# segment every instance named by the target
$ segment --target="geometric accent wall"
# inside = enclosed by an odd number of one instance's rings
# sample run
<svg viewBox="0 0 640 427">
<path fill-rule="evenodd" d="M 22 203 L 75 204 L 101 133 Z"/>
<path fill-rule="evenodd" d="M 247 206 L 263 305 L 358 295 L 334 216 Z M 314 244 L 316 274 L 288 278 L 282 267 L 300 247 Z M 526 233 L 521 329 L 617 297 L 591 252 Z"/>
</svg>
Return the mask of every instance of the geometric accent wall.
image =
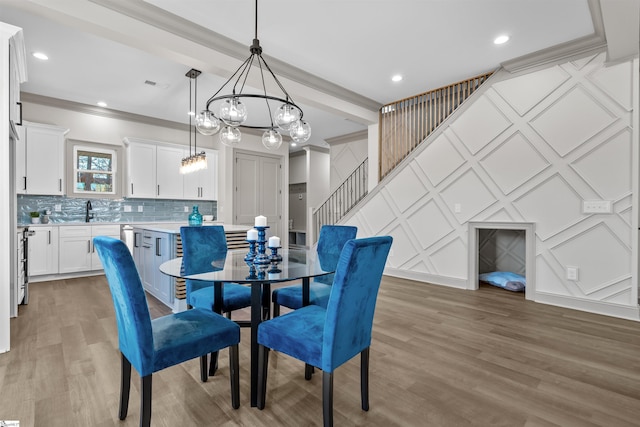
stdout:
<svg viewBox="0 0 640 427">
<path fill-rule="evenodd" d="M 637 119 L 637 59 L 605 67 L 603 53 L 520 75 L 511 75 L 503 70 L 495 74 L 457 115 L 453 116 L 375 189 L 344 223 L 359 227 L 358 236 L 389 234 L 395 238 L 385 273 L 449 286 L 466 287 L 469 273 L 468 221 L 534 223 L 535 237 L 535 293 L 533 300 L 623 317 L 638 318 L 637 263 L 637 234 L 638 130 L 632 128 Z M 595 213 L 585 209 L 585 202 L 609 202 L 610 212 Z M 567 280 L 567 266 L 578 268 L 578 280 Z M 520 254 L 506 255 L 506 259 L 517 264 Z"/>
</svg>

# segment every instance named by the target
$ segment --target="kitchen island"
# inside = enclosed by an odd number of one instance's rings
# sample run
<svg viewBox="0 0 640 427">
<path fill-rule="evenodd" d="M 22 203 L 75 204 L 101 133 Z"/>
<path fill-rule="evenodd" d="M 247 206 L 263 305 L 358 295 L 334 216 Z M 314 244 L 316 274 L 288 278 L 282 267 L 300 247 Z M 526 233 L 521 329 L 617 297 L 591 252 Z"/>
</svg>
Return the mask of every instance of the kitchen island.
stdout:
<svg viewBox="0 0 640 427">
<path fill-rule="evenodd" d="M 182 244 L 180 236 L 180 227 L 187 225 L 183 223 L 156 223 L 142 224 L 132 223 L 133 234 L 131 250 L 145 290 L 176 312 L 186 310 L 186 291 L 184 279 L 176 279 L 160 272 L 159 266 L 164 262 L 182 255 Z M 223 225 L 227 239 L 227 245 L 229 249 L 247 248 L 246 232 L 252 226 L 223 224 L 215 222 L 205 222 L 202 226 Z"/>
</svg>

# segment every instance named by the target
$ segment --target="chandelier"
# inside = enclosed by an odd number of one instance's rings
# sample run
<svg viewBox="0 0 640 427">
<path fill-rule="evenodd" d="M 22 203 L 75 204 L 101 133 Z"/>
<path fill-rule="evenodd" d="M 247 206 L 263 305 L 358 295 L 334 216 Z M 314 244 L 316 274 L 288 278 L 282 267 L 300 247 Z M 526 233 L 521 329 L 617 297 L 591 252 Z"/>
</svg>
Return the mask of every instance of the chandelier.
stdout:
<svg viewBox="0 0 640 427">
<path fill-rule="evenodd" d="M 240 128 L 263 130 L 262 143 L 267 149 L 276 150 L 282 145 L 282 131 L 287 132 L 294 143 L 303 143 L 308 141 L 311 135 L 310 125 L 303 118 L 303 111 L 291 98 L 264 59 L 257 34 L 258 12 L 258 0 L 255 0 L 255 36 L 249 50 L 251 54 L 222 86 L 219 90 L 210 97 L 206 104 L 206 108 L 195 117 L 196 129 L 203 135 L 212 135 L 219 131 L 220 142 L 227 146 L 234 146 L 240 143 L 242 136 Z M 262 86 L 262 93 L 245 93 L 245 84 L 254 65 L 259 69 Z M 270 76 L 282 93 L 281 97 L 268 95 L 265 80 Z M 248 121 L 249 110 L 251 110 L 252 118 Z"/>
<path fill-rule="evenodd" d="M 189 79 L 189 153 L 188 157 L 183 158 L 181 162 L 180 172 L 183 174 L 191 173 L 203 169 L 207 169 L 207 161 L 206 154 L 203 150 L 198 154 L 197 147 L 197 134 L 196 129 L 193 125 L 193 118 L 197 109 L 197 78 L 201 73 L 201 71 L 195 69 L 191 69 L 185 74 Z M 191 146 L 192 134 L 193 132 L 193 142 L 194 150 L 192 155 Z"/>
</svg>

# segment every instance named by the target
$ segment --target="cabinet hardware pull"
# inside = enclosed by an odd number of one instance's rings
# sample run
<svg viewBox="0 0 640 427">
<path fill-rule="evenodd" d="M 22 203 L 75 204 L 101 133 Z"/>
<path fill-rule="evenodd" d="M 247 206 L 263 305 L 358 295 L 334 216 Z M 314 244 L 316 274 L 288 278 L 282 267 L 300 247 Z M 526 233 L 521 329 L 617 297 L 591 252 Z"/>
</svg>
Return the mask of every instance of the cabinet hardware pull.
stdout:
<svg viewBox="0 0 640 427">
<path fill-rule="evenodd" d="M 88 245 L 88 253 L 91 253 L 91 241 L 89 240 L 87 241 Z"/>
<path fill-rule="evenodd" d="M 141 233 L 134 233 L 134 247 L 138 247 L 140 246 L 139 243 L 138 239 L 140 234 Z"/>
<path fill-rule="evenodd" d="M 156 238 L 156 256 L 161 256 L 160 249 L 160 244 L 161 238 Z"/>
<path fill-rule="evenodd" d="M 49 229 L 48 234 L 48 243 L 50 246 L 51 242 L 51 232 Z"/>
<path fill-rule="evenodd" d="M 131 193 L 133 196 L 134 193 L 134 189 L 133 191 L 134 186 L 133 188 L 133 183 L 131 183 Z"/>
<path fill-rule="evenodd" d="M 26 192 L 27 188 L 27 178 L 25 175 L 23 178 L 24 184 L 24 188 L 23 188 Z"/>
<path fill-rule="evenodd" d="M 161 186 L 157 185 L 157 194 L 159 197 L 160 193 L 160 187 Z"/>
<path fill-rule="evenodd" d="M 62 189 L 62 179 L 59 179 L 59 190 L 61 193 Z"/>
</svg>

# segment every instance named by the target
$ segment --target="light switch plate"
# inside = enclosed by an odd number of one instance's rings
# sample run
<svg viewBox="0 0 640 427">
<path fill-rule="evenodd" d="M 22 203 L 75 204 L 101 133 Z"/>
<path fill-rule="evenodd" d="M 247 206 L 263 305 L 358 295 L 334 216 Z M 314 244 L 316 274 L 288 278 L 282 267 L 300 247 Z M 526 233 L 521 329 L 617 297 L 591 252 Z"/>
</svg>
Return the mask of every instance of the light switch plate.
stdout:
<svg viewBox="0 0 640 427">
<path fill-rule="evenodd" d="M 57 212 L 61 212 L 62 208 L 61 210 L 61 204 L 55 204 L 54 207 L 54 211 Z"/>
<path fill-rule="evenodd" d="M 132 207 L 129 205 L 125 205 L 124 208 L 124 212 L 132 212 Z"/>
<path fill-rule="evenodd" d="M 139 212 L 143 212 L 143 207 L 144 206 L 140 205 L 137 207 L 137 211 Z"/>
<path fill-rule="evenodd" d="M 566 268 L 567 274 L 567 280 L 577 281 L 578 279 L 578 269 L 577 267 L 573 267 L 567 266 L 567 270 Z"/>
<path fill-rule="evenodd" d="M 188 206 L 184 206 L 184 211 L 185 213 L 189 212 L 189 208 Z"/>
<path fill-rule="evenodd" d="M 584 200 L 583 203 L 583 213 L 595 213 L 604 214 L 613 212 L 611 206 L 611 201 L 605 200 Z"/>
</svg>

